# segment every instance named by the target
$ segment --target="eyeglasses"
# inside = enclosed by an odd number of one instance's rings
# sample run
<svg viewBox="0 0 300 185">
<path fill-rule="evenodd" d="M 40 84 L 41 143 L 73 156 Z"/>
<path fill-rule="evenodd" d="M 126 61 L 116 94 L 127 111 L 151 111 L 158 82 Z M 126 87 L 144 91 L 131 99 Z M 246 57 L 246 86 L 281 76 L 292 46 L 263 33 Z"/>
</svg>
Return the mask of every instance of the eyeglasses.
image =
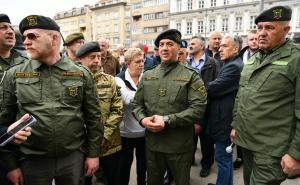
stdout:
<svg viewBox="0 0 300 185">
<path fill-rule="evenodd" d="M 12 29 L 10 30 L 14 31 L 14 28 L 10 25 L 2 25 L 4 26 L 0 26 L 0 31 L 5 31 L 9 29 Z"/>
<path fill-rule="evenodd" d="M 32 41 L 38 39 L 36 38 L 41 37 L 37 34 L 33 33 L 28 33 L 28 34 L 23 36 L 23 41 L 27 40 L 26 39 L 26 38 Z"/>
</svg>

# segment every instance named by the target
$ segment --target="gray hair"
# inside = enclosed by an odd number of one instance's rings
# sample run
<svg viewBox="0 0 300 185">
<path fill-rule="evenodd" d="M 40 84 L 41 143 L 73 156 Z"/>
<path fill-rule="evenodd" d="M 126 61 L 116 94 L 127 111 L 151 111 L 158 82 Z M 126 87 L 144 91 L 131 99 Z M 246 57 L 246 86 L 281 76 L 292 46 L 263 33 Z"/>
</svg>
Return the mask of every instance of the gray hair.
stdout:
<svg viewBox="0 0 300 185">
<path fill-rule="evenodd" d="M 139 48 L 130 48 L 124 53 L 125 61 L 128 62 L 136 55 L 144 55 L 144 52 Z"/>
</svg>

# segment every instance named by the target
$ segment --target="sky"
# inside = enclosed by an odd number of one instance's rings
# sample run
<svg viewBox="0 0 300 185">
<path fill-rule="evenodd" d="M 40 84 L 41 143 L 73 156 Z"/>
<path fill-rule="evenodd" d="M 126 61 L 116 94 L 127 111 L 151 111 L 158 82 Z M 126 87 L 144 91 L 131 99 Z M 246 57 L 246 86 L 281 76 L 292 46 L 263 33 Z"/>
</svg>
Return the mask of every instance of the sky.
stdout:
<svg viewBox="0 0 300 185">
<path fill-rule="evenodd" d="M 34 14 L 47 16 L 53 18 L 54 15 L 59 12 L 69 10 L 75 7 L 78 8 L 84 6 L 85 4 L 89 4 L 90 5 L 94 4 L 98 1 L 96 0 L 0 0 L 0 13 L 2 13 L 7 14 L 10 18 L 12 24 L 14 25 L 18 25 L 23 18 L 29 15 L 33 15 Z"/>
</svg>

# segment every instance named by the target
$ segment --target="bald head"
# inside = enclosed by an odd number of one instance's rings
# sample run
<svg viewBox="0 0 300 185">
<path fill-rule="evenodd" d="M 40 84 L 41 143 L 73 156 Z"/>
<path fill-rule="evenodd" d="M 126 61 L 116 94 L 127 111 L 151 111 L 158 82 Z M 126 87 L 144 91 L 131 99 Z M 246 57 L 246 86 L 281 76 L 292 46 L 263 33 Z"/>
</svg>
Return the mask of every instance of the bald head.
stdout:
<svg viewBox="0 0 300 185">
<path fill-rule="evenodd" d="M 214 31 L 209 34 L 208 42 L 208 46 L 211 51 L 217 52 L 219 49 L 222 37 L 222 34 L 221 33 L 217 31 Z"/>
</svg>

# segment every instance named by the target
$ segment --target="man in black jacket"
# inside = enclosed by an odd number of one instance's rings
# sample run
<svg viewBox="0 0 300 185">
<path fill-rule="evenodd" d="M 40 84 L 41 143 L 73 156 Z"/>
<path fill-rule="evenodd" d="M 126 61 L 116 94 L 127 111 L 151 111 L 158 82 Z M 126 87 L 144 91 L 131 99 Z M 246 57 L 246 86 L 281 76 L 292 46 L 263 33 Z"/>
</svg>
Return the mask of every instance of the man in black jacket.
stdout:
<svg viewBox="0 0 300 185">
<path fill-rule="evenodd" d="M 214 80 L 217 76 L 219 71 L 219 65 L 217 65 L 217 61 L 213 58 L 209 57 L 205 52 L 205 41 L 203 37 L 195 36 L 191 38 L 189 45 L 189 50 L 192 55 L 188 61 L 188 65 L 198 71 L 205 85 L 209 82 Z M 199 132 L 199 136 L 201 148 L 202 155 L 201 164 L 202 168 L 200 172 L 200 177 L 206 177 L 210 174 L 210 170 L 212 165 L 214 161 L 214 143 L 213 139 L 204 132 Z M 206 113 L 201 122 L 195 125 L 195 130 L 199 129 L 199 125 L 201 126 L 203 131 L 206 129 L 207 121 Z M 195 144 L 195 150 L 197 143 L 197 135 L 196 133 Z M 208 98 L 207 108 L 210 106 Z"/>
<path fill-rule="evenodd" d="M 231 129 L 230 124 L 232 121 L 232 113 L 236 94 L 238 90 L 240 77 L 241 72 L 243 67 L 243 63 L 242 58 L 238 55 L 240 47 L 240 38 L 236 36 L 225 36 L 222 40 L 220 46 L 220 55 L 223 65 L 217 78 L 213 81 L 206 84 L 207 91 L 210 102 L 210 106 L 208 112 L 208 120 L 207 131 L 210 136 L 215 140 L 215 158 L 217 163 L 218 169 L 218 174 L 217 178 L 216 185 L 233 185 L 233 174 L 232 153 L 226 153 L 226 147 L 230 145 L 230 133 Z"/>
</svg>

